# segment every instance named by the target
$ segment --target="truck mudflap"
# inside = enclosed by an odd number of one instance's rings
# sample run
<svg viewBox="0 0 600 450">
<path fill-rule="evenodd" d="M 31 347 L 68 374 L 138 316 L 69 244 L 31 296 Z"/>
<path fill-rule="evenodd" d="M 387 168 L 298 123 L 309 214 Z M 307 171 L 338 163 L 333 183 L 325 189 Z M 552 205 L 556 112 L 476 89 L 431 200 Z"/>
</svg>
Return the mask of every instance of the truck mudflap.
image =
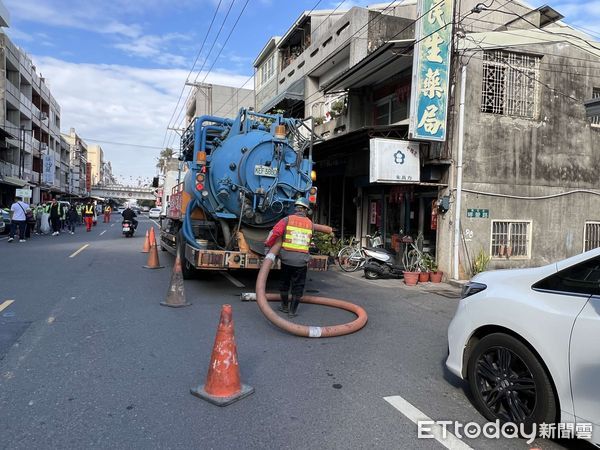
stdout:
<svg viewBox="0 0 600 450">
<path fill-rule="evenodd" d="M 214 250 L 203 250 L 197 249 L 187 244 L 186 249 L 186 259 L 195 266 L 196 269 L 209 270 L 240 269 L 260 269 L 264 256 L 249 252 Z M 327 270 L 327 256 L 312 256 L 309 265 L 309 270 L 314 270 L 323 271 Z M 279 268 L 279 261 L 275 268 Z"/>
</svg>

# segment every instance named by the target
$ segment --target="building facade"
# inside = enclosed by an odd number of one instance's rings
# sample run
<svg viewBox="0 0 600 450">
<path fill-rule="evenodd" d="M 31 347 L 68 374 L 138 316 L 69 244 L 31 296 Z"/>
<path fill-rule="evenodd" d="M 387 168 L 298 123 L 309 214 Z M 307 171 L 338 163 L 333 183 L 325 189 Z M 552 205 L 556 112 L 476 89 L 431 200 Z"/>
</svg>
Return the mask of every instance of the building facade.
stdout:
<svg viewBox="0 0 600 450">
<path fill-rule="evenodd" d="M 254 107 L 254 91 L 250 89 L 240 89 L 227 86 L 203 83 L 197 83 L 186 105 L 186 111 L 185 126 L 189 125 L 193 118 L 205 115 L 234 118 L 238 113 L 240 108 Z"/>
<path fill-rule="evenodd" d="M 14 195 L 15 188 L 28 186 L 32 191 L 31 202 L 38 202 L 53 193 L 61 192 L 65 187 L 65 170 L 61 163 L 60 122 L 60 107 L 50 91 L 44 78 L 38 74 L 37 69 L 29 56 L 23 51 L 14 45 L 4 32 L 0 32 L 0 64 L 2 71 L 0 78 L 0 127 L 3 131 L 0 146 L 0 194 L 4 204 Z"/>
<path fill-rule="evenodd" d="M 90 175 L 91 179 L 91 185 L 96 186 L 102 184 L 104 179 L 104 171 L 105 167 L 104 160 L 104 153 L 100 145 L 89 145 L 87 151 L 88 156 L 88 160 L 91 164 L 91 171 Z"/>
<path fill-rule="evenodd" d="M 68 188 L 68 194 L 78 196 L 88 196 L 91 188 L 91 164 L 88 160 L 88 146 L 83 139 L 79 136 L 74 128 L 71 128 L 68 134 L 61 134 L 69 148 L 70 156 L 70 182 Z"/>
<path fill-rule="evenodd" d="M 342 13 L 314 12 L 303 14 L 282 37 L 271 37 L 255 61 L 256 108 L 261 112 L 283 111 L 288 116 L 313 119 L 314 131 L 320 139 L 313 151 L 320 197 L 314 218 L 333 226 L 345 237 L 381 233 L 386 246 L 397 251 L 399 260 L 412 241 L 436 256 L 440 268 L 454 279 L 471 276 L 473 262 L 479 253 L 492 257 L 489 268 L 528 267 L 563 258 L 599 245 L 600 181 L 592 173 L 600 163 L 600 130 L 586 114 L 584 102 L 598 89 L 597 70 L 600 54 L 587 37 L 560 22 L 562 15 L 548 7 L 533 9 L 516 0 L 491 11 L 479 2 L 465 0 L 453 17 L 461 32 L 453 36 L 460 58 L 454 58 L 450 79 L 445 142 L 412 138 L 410 124 L 417 119 L 411 100 L 424 89 L 413 82 L 415 25 L 431 16 L 417 13 L 417 1 L 407 1 L 390 8 L 389 4 L 363 8 L 356 7 Z M 395 179 L 379 178 L 381 155 L 386 144 L 402 149 Z M 463 145 L 459 147 L 459 94 L 461 90 L 462 65 L 466 68 Z"/>
</svg>

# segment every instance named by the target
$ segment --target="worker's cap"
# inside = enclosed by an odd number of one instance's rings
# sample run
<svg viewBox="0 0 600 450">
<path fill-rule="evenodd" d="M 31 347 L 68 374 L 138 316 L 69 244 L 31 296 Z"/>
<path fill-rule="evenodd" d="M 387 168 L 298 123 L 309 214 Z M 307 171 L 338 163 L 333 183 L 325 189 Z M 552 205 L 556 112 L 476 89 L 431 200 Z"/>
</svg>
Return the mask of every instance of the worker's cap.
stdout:
<svg viewBox="0 0 600 450">
<path fill-rule="evenodd" d="M 296 205 L 294 206 L 299 206 L 303 207 L 307 209 L 310 209 L 310 205 L 307 199 L 303 197 L 298 197 L 300 198 L 297 198 L 294 204 Z"/>
</svg>

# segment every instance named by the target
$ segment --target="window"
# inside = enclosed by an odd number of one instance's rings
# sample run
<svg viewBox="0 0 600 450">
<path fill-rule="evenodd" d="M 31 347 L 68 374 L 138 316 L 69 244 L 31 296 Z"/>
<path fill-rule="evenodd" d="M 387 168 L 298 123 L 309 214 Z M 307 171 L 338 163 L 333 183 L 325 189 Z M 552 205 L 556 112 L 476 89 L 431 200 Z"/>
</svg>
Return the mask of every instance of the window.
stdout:
<svg viewBox="0 0 600 450">
<path fill-rule="evenodd" d="M 600 127 L 600 115 L 595 115 L 597 116 L 590 116 L 589 118 L 591 122 L 592 126 L 596 126 Z M 598 88 L 594 87 L 592 91 L 592 99 L 596 99 L 600 98 L 600 88 Z"/>
<path fill-rule="evenodd" d="M 398 100 L 398 95 L 392 95 L 380 100 L 375 104 L 373 112 L 373 125 L 388 125 L 396 123 L 408 117 L 409 106 L 409 99 Z"/>
<path fill-rule="evenodd" d="M 584 251 L 587 251 L 596 248 L 600 247 L 600 222 L 590 222 L 585 222 L 584 239 Z"/>
<path fill-rule="evenodd" d="M 568 293 L 588 295 L 600 295 L 600 257 L 595 257 L 588 260 L 565 269 L 538 282 L 532 286 L 533 289 L 558 293 Z"/>
<path fill-rule="evenodd" d="M 531 236 L 531 230 L 532 226 L 531 221 L 498 221 L 494 220 L 492 223 L 491 248 L 491 254 L 493 258 L 512 258 L 525 259 L 530 258 Z"/>
<path fill-rule="evenodd" d="M 275 54 L 272 54 L 259 68 L 257 72 L 257 88 L 262 86 L 272 79 L 275 74 Z"/>
<path fill-rule="evenodd" d="M 539 85 L 538 80 L 541 57 L 497 50 L 484 52 L 481 111 L 487 113 L 534 119 L 538 114 L 539 92 Z"/>
</svg>

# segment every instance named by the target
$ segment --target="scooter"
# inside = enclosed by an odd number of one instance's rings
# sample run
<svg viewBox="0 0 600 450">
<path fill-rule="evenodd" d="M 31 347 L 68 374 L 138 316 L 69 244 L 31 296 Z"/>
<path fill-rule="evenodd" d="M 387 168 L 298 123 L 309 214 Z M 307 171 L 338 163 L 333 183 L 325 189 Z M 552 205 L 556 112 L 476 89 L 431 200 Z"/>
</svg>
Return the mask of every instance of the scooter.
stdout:
<svg viewBox="0 0 600 450">
<path fill-rule="evenodd" d="M 385 248 L 365 247 L 363 250 L 368 258 L 363 267 L 365 278 L 371 280 L 382 278 L 403 278 L 403 267 L 396 264 L 394 260 L 395 254 Z"/>
<path fill-rule="evenodd" d="M 125 237 L 132 237 L 134 233 L 135 229 L 133 222 L 129 220 L 124 220 L 122 223 L 122 232 Z"/>
</svg>

